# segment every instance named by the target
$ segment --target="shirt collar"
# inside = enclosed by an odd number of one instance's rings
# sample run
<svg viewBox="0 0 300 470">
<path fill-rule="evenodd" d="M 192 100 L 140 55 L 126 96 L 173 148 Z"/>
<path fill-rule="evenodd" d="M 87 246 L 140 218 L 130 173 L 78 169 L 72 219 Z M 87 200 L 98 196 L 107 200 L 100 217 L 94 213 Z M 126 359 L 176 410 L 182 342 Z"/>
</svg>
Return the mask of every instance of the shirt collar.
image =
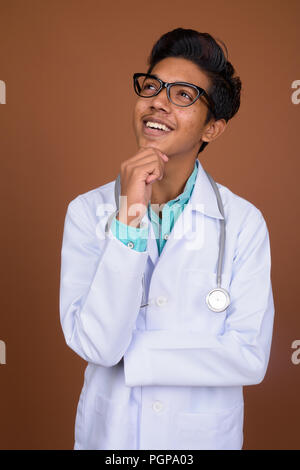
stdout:
<svg viewBox="0 0 300 470">
<path fill-rule="evenodd" d="M 188 201 L 191 195 L 192 190 L 193 190 L 197 174 L 198 169 L 199 161 L 196 159 L 193 171 L 192 172 L 186 183 L 183 191 L 180 195 L 173 199 L 168 201 L 165 205 L 171 206 L 176 203 L 180 205 L 182 205 L 187 201 Z M 149 218 L 156 220 L 160 220 L 158 215 L 152 210 L 149 200 L 148 209 Z"/>
<path fill-rule="evenodd" d="M 175 203 L 183 204 L 185 202 L 190 198 L 192 190 L 193 190 L 194 186 L 197 176 L 199 161 L 196 159 L 193 171 L 192 172 L 186 183 L 183 191 L 180 195 L 173 199 L 168 201 L 166 204 L 171 205 Z M 150 201 L 148 207 L 148 209 L 150 205 Z"/>
<path fill-rule="evenodd" d="M 219 219 L 224 219 L 224 218 L 219 209 L 216 195 L 206 172 L 198 159 L 196 159 L 194 169 L 186 184 L 183 192 L 176 198 L 168 202 L 170 203 L 177 202 L 182 204 L 188 200 L 191 205 L 191 209 L 198 211 L 206 215 Z"/>
<path fill-rule="evenodd" d="M 191 205 L 191 209 L 201 212 L 205 215 L 219 219 L 224 219 L 219 209 L 215 192 L 208 177 L 206 172 L 198 159 L 196 159 L 194 169 L 185 186 L 183 193 L 167 203 L 174 202 L 182 203 L 183 200 L 189 199 L 189 204 Z M 149 201 L 148 208 L 148 212 L 152 210 Z"/>
<path fill-rule="evenodd" d="M 181 204 L 187 201 L 190 197 L 196 180 L 198 169 L 199 161 L 196 159 L 193 171 L 188 179 L 186 183 L 183 191 L 180 195 L 173 199 L 169 201 L 168 200 L 168 204 L 177 203 L 181 203 Z"/>
</svg>

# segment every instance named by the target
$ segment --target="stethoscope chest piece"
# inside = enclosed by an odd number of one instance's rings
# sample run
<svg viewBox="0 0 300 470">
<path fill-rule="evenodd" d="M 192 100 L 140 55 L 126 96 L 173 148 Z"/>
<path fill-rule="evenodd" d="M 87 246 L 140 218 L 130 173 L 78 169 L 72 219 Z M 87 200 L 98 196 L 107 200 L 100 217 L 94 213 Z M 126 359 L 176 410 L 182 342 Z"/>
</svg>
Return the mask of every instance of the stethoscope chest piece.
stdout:
<svg viewBox="0 0 300 470">
<path fill-rule="evenodd" d="M 206 297 L 206 302 L 211 311 L 217 312 L 221 312 L 223 311 L 229 306 L 230 302 L 230 298 L 228 292 L 224 289 L 220 287 L 218 287 L 210 291 Z"/>
</svg>

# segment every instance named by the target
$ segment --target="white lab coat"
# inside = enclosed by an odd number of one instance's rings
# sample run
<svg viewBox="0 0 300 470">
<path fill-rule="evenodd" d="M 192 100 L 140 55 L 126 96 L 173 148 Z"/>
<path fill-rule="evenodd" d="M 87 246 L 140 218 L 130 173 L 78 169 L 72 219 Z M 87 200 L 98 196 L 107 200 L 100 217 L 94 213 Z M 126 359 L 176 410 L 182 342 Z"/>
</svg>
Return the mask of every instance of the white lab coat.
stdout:
<svg viewBox="0 0 300 470">
<path fill-rule="evenodd" d="M 75 428 L 75 449 L 241 449 L 243 444 L 243 421 L 244 413 L 243 386 L 258 384 L 263 380 L 267 369 L 271 345 L 274 315 L 274 307 L 270 273 L 271 262 L 268 230 L 261 212 L 253 204 L 231 192 L 227 187 L 217 183 L 223 202 L 226 221 L 226 243 L 221 286 L 229 291 L 231 303 L 227 310 L 219 313 L 209 310 L 206 304 L 206 295 L 216 284 L 217 261 L 219 250 L 220 213 L 214 191 L 200 162 L 194 189 L 188 204 L 178 219 L 159 258 L 153 228 L 146 213 L 143 219 L 149 229 L 147 252 L 137 252 L 114 237 L 111 231 L 105 238 L 104 229 L 109 216 L 115 210 L 114 181 L 80 195 L 69 203 L 65 220 L 61 258 L 60 313 L 62 327 L 67 344 L 88 363 L 85 371 L 84 382 L 78 405 Z M 142 279 L 144 272 L 147 307 L 140 309 L 142 302 Z"/>
</svg>

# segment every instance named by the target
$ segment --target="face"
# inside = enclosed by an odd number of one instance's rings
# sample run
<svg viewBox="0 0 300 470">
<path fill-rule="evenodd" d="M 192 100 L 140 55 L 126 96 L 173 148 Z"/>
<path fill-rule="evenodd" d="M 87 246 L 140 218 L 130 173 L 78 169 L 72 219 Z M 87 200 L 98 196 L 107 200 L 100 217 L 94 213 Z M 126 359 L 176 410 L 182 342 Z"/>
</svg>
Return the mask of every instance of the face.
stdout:
<svg viewBox="0 0 300 470">
<path fill-rule="evenodd" d="M 168 157 L 192 155 L 196 158 L 202 141 L 201 139 L 211 124 L 204 125 L 208 110 L 205 98 L 202 97 L 190 106 L 186 107 L 177 106 L 169 101 L 166 88 L 163 88 L 158 95 L 148 98 L 137 97 L 133 113 L 133 125 L 138 147 L 155 147 L 167 154 Z M 193 63 L 187 59 L 170 57 L 159 61 L 151 72 L 166 82 L 184 81 L 202 87 L 208 93 L 210 83 L 208 77 Z M 164 132 L 154 135 L 150 135 L 145 132 L 144 119 L 151 120 L 151 116 L 161 120 L 172 127 L 171 132 Z"/>
</svg>

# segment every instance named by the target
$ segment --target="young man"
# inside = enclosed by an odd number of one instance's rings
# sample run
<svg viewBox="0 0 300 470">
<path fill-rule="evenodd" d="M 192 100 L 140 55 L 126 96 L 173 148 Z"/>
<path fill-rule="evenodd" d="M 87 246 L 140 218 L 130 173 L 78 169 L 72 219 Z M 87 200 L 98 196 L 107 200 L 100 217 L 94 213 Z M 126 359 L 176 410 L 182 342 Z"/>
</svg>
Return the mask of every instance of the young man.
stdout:
<svg viewBox="0 0 300 470">
<path fill-rule="evenodd" d="M 268 230 L 260 210 L 219 183 L 216 190 L 197 157 L 204 147 L 224 132 L 228 121 L 239 110 L 241 83 L 217 42 L 207 33 L 179 28 L 162 36 L 152 49 L 147 74 L 134 74 L 134 88 L 138 96 L 133 115 L 133 125 L 138 147 L 136 154 L 122 162 L 119 176 L 121 197 L 115 196 L 115 181 L 80 195 L 69 203 L 65 221 L 62 251 L 60 304 L 61 322 L 67 344 L 88 363 L 77 411 L 74 449 L 241 449 L 243 444 L 243 386 L 257 384 L 263 380 L 268 366 L 273 328 L 274 308 L 270 274 L 271 263 Z M 223 232 L 226 221 L 226 242 L 222 249 Z"/>
</svg>

